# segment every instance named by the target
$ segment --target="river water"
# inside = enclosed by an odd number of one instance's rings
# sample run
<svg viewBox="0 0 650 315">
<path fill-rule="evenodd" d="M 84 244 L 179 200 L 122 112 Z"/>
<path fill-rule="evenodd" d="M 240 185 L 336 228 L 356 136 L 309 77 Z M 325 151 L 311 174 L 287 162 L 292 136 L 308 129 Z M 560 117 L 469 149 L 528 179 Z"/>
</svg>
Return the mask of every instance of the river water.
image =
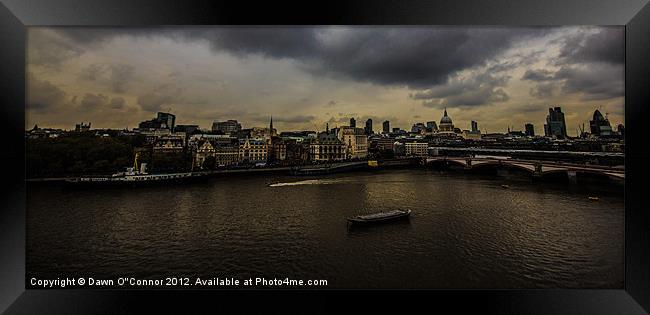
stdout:
<svg viewBox="0 0 650 315">
<path fill-rule="evenodd" d="M 564 183 L 540 183 L 501 177 L 442 173 L 430 170 L 386 170 L 310 177 L 271 175 L 220 177 L 207 182 L 179 186 L 118 189 L 71 190 L 60 187 L 27 187 L 27 278 L 87 277 L 112 278 L 127 276 L 149 279 L 169 277 L 235 278 L 326 279 L 330 288 L 622 288 L 624 276 L 624 205 L 622 189 L 609 186 L 588 186 Z M 413 211 L 410 220 L 387 225 L 347 229 L 346 218 L 353 215 L 407 208 Z M 593 195 L 601 197 L 599 201 L 588 200 Z"/>
</svg>

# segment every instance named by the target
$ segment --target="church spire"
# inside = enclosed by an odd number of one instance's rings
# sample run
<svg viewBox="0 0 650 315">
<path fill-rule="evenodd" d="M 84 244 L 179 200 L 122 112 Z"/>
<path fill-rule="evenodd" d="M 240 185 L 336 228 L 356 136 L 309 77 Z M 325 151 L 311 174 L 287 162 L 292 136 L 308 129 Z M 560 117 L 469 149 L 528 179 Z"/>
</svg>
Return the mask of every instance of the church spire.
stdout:
<svg viewBox="0 0 650 315">
<path fill-rule="evenodd" d="M 447 111 L 445 106 L 444 113 L 443 117 L 444 116 L 448 116 Z"/>
</svg>

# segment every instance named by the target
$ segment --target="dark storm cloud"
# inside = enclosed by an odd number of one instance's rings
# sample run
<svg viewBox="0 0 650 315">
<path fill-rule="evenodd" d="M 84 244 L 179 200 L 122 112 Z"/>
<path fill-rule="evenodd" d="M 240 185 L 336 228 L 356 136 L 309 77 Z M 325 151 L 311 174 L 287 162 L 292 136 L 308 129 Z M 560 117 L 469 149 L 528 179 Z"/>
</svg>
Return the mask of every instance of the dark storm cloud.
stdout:
<svg viewBox="0 0 650 315">
<path fill-rule="evenodd" d="M 123 97 L 115 97 L 113 98 L 112 98 L 110 103 L 110 107 L 116 109 L 121 109 L 121 108 L 125 107 L 126 103 Z"/>
<path fill-rule="evenodd" d="M 365 81 L 377 84 L 406 86 L 415 89 L 421 89 L 444 83 L 450 75 L 458 71 L 484 64 L 488 60 L 509 47 L 517 39 L 541 33 L 537 30 L 525 29 L 506 29 L 496 28 L 492 29 L 464 28 L 436 29 L 404 28 L 390 29 L 373 28 L 348 32 L 338 35 L 336 40 L 325 46 L 316 62 L 305 63 L 305 68 L 312 73 L 341 75 L 361 81 Z"/>
<path fill-rule="evenodd" d="M 100 108 L 106 105 L 109 101 L 109 97 L 105 95 L 101 94 L 98 94 L 86 93 L 81 101 L 81 106 L 82 106 L 87 109 L 91 109 Z"/>
<path fill-rule="evenodd" d="M 82 70 L 78 77 L 82 80 L 93 81 L 97 80 L 106 70 L 106 67 L 102 64 L 90 64 Z"/>
<path fill-rule="evenodd" d="M 505 75 L 495 76 L 489 73 L 485 72 L 468 78 L 452 77 L 443 85 L 438 85 L 426 90 L 412 94 L 411 98 L 417 100 L 423 100 L 422 106 L 433 108 L 438 108 L 446 106 L 455 106 L 466 107 L 486 105 L 497 102 L 504 102 L 509 100 L 509 95 L 501 88 L 507 85 L 510 77 Z"/>
<path fill-rule="evenodd" d="M 544 98 L 548 98 L 556 95 L 556 94 L 558 90 L 558 84 L 554 82 L 545 82 L 537 85 L 529 90 L 529 94 L 532 96 L 543 99 Z"/>
<path fill-rule="evenodd" d="M 594 100 L 604 100 L 624 96 L 624 27 L 604 27 L 595 32 L 579 32 L 573 35 L 559 39 L 560 47 L 560 53 L 558 57 L 552 64 L 559 66 L 559 70 L 553 71 L 541 69 L 528 69 L 521 79 L 539 83 L 530 90 L 530 95 L 539 98 L 557 97 L 560 93 L 580 95 L 581 100 L 587 101 Z"/>
<path fill-rule="evenodd" d="M 272 27 L 257 28 L 247 27 L 231 27 L 227 28 L 156 28 L 134 29 L 76 29 L 58 28 L 60 32 L 72 40 L 84 44 L 95 43 L 118 36 L 159 36 L 181 40 L 206 41 L 214 51 L 223 51 L 242 58 L 251 55 L 260 55 L 268 58 L 296 60 L 301 68 L 315 75 L 339 76 L 382 85 L 397 85 L 420 89 L 445 82 L 450 74 L 482 64 L 519 40 L 545 34 L 551 28 L 488 28 L 482 27 L 418 28 L 410 27 L 394 28 L 374 27 L 330 28 L 326 27 L 300 28 Z M 499 67 L 506 67 L 514 65 L 503 64 Z"/>
<path fill-rule="evenodd" d="M 561 90 L 566 93 L 582 93 L 584 100 L 601 100 L 624 96 L 624 74 L 623 67 L 606 64 L 592 64 L 585 67 L 562 67 L 556 74 L 557 79 L 565 80 Z"/>
<path fill-rule="evenodd" d="M 66 100 L 66 93 L 61 89 L 50 82 L 45 80 L 39 80 L 30 73 L 28 73 L 27 88 L 27 108 L 31 110 L 43 111 L 51 109 L 51 108 L 60 104 Z"/>
<path fill-rule="evenodd" d="M 126 103 L 123 97 L 114 97 L 112 98 L 106 95 L 102 94 L 86 93 L 81 101 L 81 105 L 82 109 L 89 110 L 100 110 L 105 108 L 116 109 L 121 109 L 125 107 Z"/>
<path fill-rule="evenodd" d="M 548 70 L 542 69 L 537 69 L 533 70 L 529 69 L 528 68 L 522 77 L 522 80 L 539 81 L 546 81 L 553 80 L 555 79 L 554 74 L 553 72 Z"/>
<path fill-rule="evenodd" d="M 60 70 L 62 65 L 67 61 L 73 58 L 78 57 L 85 51 L 76 41 L 66 41 L 43 32 L 36 29 L 36 30 L 28 32 L 29 48 L 27 51 L 27 60 L 29 64 L 44 66 Z"/>
<path fill-rule="evenodd" d="M 115 64 L 111 66 L 111 72 L 110 79 L 112 83 L 112 87 L 114 92 L 121 93 L 126 92 L 128 85 L 133 77 L 134 73 L 134 69 L 132 66 L 123 64 Z"/>
<path fill-rule="evenodd" d="M 127 64 L 107 64 L 95 63 L 89 65 L 82 70 L 79 76 L 79 80 L 96 81 L 101 81 L 111 86 L 112 92 L 119 93 L 125 93 L 134 76 L 134 67 Z"/>
<path fill-rule="evenodd" d="M 598 33 L 592 34 L 588 34 L 580 33 L 565 39 L 560 52 L 559 60 L 560 64 L 577 63 L 602 62 L 621 65 L 624 63 L 624 28 L 620 27 L 608 27 L 601 29 Z"/>
</svg>

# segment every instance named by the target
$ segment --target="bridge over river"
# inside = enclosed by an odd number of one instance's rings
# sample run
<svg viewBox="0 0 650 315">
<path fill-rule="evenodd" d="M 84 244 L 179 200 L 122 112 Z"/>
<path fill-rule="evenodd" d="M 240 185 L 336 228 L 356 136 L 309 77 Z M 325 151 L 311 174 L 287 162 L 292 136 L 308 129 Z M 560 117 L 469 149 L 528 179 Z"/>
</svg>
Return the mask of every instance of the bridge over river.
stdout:
<svg viewBox="0 0 650 315">
<path fill-rule="evenodd" d="M 625 172 L 624 167 L 615 167 L 594 165 L 547 161 L 513 159 L 507 158 L 488 158 L 466 157 L 456 157 L 440 156 L 438 157 L 430 157 L 425 159 L 426 164 L 443 163 L 446 165 L 455 165 L 460 166 L 466 169 L 478 169 L 484 167 L 495 167 L 521 169 L 530 173 L 535 177 L 541 177 L 548 174 L 559 173 L 566 173 L 570 179 L 574 179 L 578 173 L 594 174 L 606 176 L 616 179 L 624 180 L 625 176 Z"/>
</svg>

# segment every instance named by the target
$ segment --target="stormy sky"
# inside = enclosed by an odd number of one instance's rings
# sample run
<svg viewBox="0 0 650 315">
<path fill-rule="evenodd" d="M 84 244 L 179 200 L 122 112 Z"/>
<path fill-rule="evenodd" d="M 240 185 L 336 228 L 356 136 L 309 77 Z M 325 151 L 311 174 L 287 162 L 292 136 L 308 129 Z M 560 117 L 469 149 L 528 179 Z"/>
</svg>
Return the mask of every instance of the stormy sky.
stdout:
<svg viewBox="0 0 650 315">
<path fill-rule="evenodd" d="M 94 128 L 134 128 L 141 121 L 153 118 L 157 111 L 170 111 L 177 115 L 177 124 L 196 124 L 208 129 L 214 120 L 238 119 L 244 127 L 267 126 L 270 115 L 279 130 L 323 130 L 327 121 L 331 127 L 348 124 L 349 117 L 356 117 L 359 124 L 372 117 L 375 130 L 380 130 L 382 121 L 390 120 L 392 126 L 407 129 L 416 122 L 439 121 L 445 107 L 458 128 L 469 129 L 471 120 L 476 120 L 483 132 L 502 132 L 510 126 L 521 131 L 526 122 L 534 123 L 537 133 L 543 133 L 543 125 L 549 107 L 561 106 L 566 116 L 568 132 L 574 136 L 579 124 L 587 123 L 596 108 L 608 114 L 612 124 L 624 123 L 624 27 L 332 27 L 176 27 L 138 28 L 30 27 L 28 31 L 27 64 L 27 106 L 26 129 L 34 126 L 73 129 L 75 123 L 91 121 Z"/>
</svg>

